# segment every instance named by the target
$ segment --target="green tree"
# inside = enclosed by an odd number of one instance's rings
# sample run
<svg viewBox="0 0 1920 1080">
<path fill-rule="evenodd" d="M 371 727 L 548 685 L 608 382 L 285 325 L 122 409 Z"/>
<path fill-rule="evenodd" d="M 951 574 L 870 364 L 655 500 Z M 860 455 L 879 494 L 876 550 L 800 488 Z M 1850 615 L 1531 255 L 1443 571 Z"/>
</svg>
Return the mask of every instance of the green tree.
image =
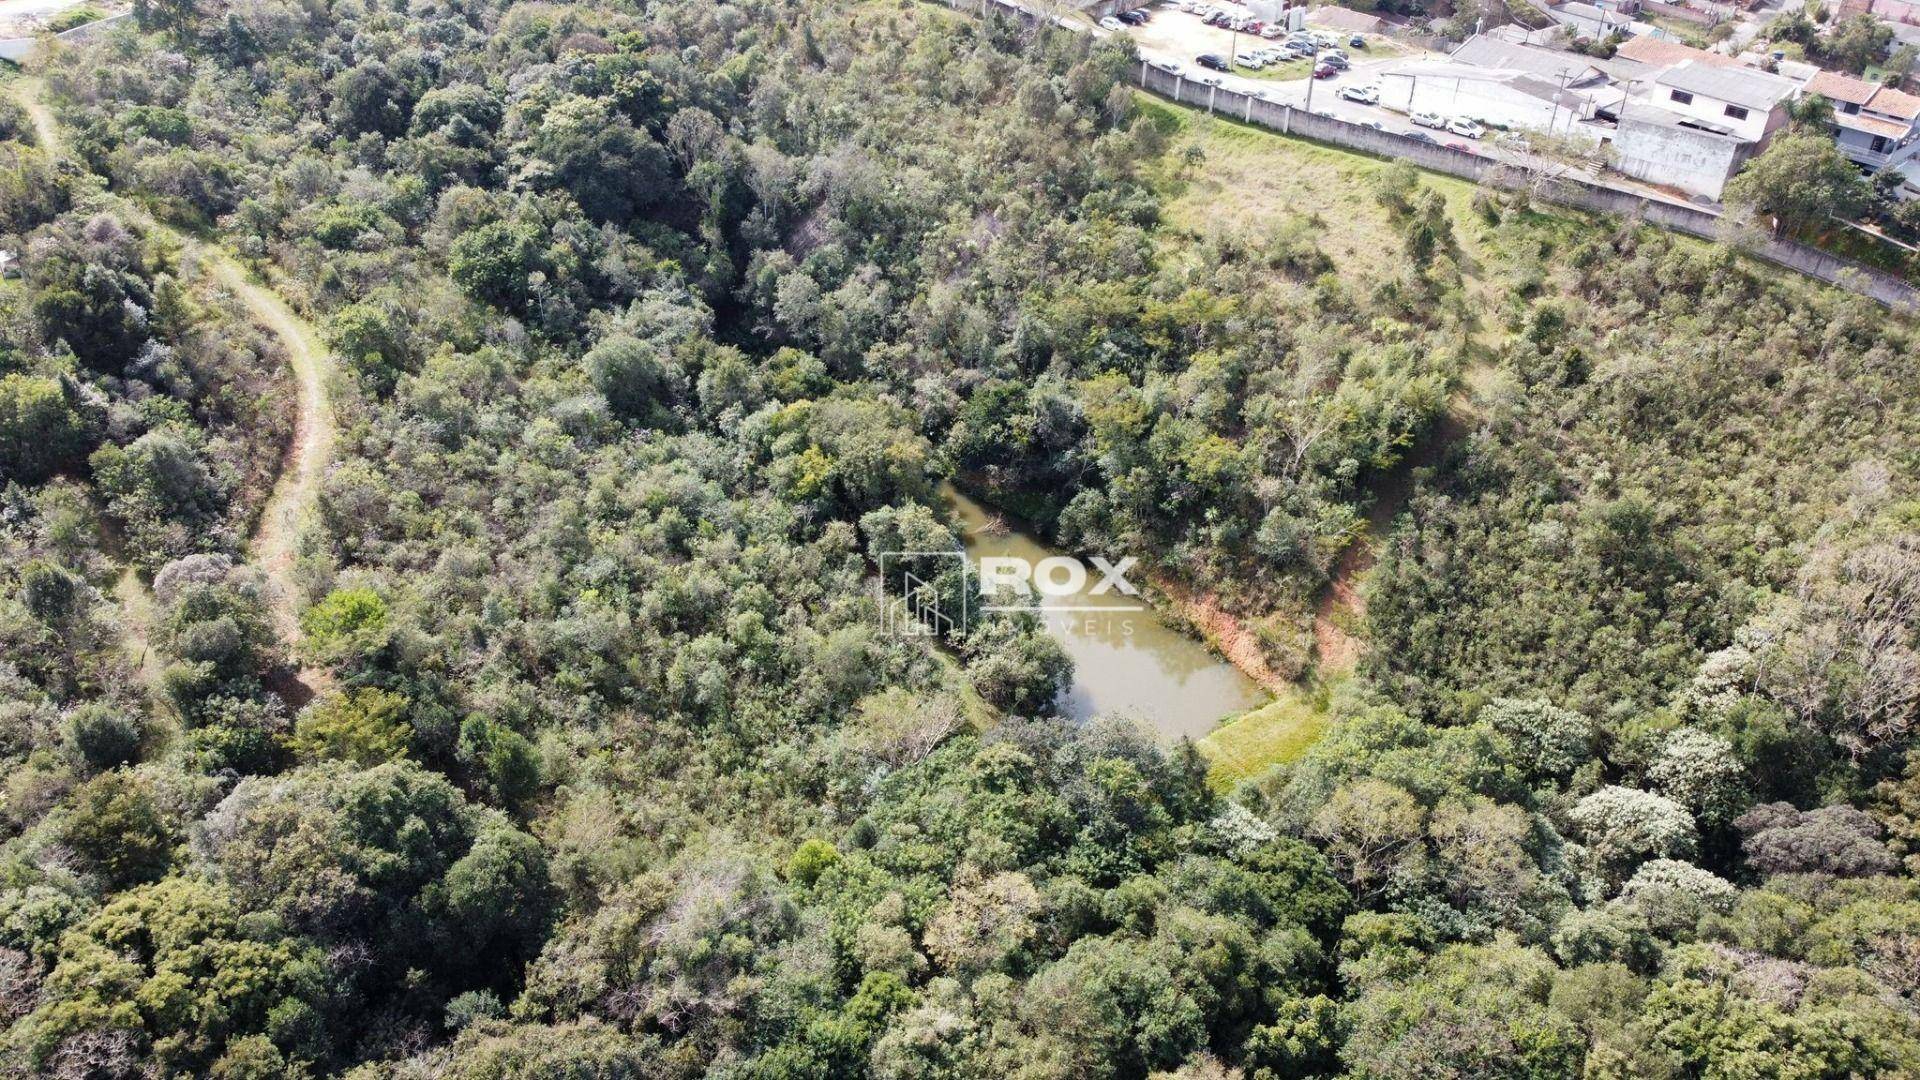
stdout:
<svg viewBox="0 0 1920 1080">
<path fill-rule="evenodd" d="M 87 426 L 59 381 L 16 374 L 0 375 L 0 484 L 10 479 L 31 485 L 79 462 L 86 452 L 88 439 Z"/>
<path fill-rule="evenodd" d="M 59 842 L 79 856 L 86 866 L 99 872 L 114 889 L 159 879 L 171 865 L 177 833 L 157 804 L 149 782 L 131 771 L 115 770 L 100 774 L 76 789 L 54 822 L 54 835 Z"/>
<path fill-rule="evenodd" d="M 511 311 L 523 311 L 529 296 L 529 275 L 542 267 L 541 238 L 538 230 L 530 224 L 511 221 L 494 221 L 466 232 L 455 241 L 449 254 L 448 269 L 453 281 L 471 297 Z"/>
<path fill-rule="evenodd" d="M 1760 218 L 1771 220 L 1777 233 L 1792 234 L 1834 218 L 1848 219 L 1859 213 L 1868 203 L 1871 188 L 1853 164 L 1837 148 L 1829 135 L 1800 131 L 1791 131 L 1777 135 L 1769 146 L 1728 183 L 1724 196 L 1728 204 L 1748 209 Z"/>
<path fill-rule="evenodd" d="M 67 741 L 77 755 L 92 768 L 99 770 L 110 769 L 135 760 L 145 733 L 139 718 L 104 702 L 90 702 L 74 710 L 67 720 Z"/>
<path fill-rule="evenodd" d="M 389 632 L 389 611 L 387 603 L 377 591 L 367 588 L 336 589 L 302 613 L 303 651 L 321 663 L 338 664 L 374 653 L 386 645 Z"/>
<path fill-rule="evenodd" d="M 62 939 L 59 957 L 42 990 L 42 1004 L 18 1024 L 14 1037 L 40 1075 L 67 1075 L 64 1069 L 87 1058 L 87 1036 L 129 1032 L 150 1049 L 156 1066 L 170 1074 L 197 1075 L 230 1052 L 227 1075 L 250 1075 L 233 1069 L 266 1051 L 256 1043 L 240 1044 L 250 1036 L 270 1035 L 296 1054 L 312 1059 L 326 1051 L 315 1021 L 331 981 L 314 947 L 273 929 L 271 922 L 247 918 L 226 891 L 203 880 L 175 877 L 118 896 Z"/>
<path fill-rule="evenodd" d="M 312 704 L 297 718 L 290 748 L 306 760 L 339 759 L 370 766 L 401 758 L 408 752 L 412 733 L 405 720 L 410 702 L 405 696 L 376 688 L 362 688 L 330 694 Z"/>
</svg>

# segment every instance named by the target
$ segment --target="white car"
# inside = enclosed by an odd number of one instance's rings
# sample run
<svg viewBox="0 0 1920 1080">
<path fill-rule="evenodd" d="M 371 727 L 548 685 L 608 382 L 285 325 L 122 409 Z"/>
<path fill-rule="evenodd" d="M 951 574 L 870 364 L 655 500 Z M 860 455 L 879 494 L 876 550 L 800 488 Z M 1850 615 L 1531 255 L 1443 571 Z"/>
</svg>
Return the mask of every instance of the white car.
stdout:
<svg viewBox="0 0 1920 1080">
<path fill-rule="evenodd" d="M 1410 114 L 1409 119 L 1414 125 L 1433 129 L 1443 129 L 1447 127 L 1447 120 L 1438 113 L 1414 111 Z"/>
<path fill-rule="evenodd" d="M 1484 135 L 1484 128 L 1474 121 L 1463 118 L 1454 118 L 1447 121 L 1445 127 L 1448 132 L 1471 139 L 1478 140 Z"/>
<path fill-rule="evenodd" d="M 1269 40 L 1278 39 L 1284 32 L 1281 27 L 1274 25 L 1268 25 L 1259 32 L 1261 37 Z"/>
<path fill-rule="evenodd" d="M 1339 97 L 1348 100 L 1369 105 L 1378 105 L 1379 93 L 1376 86 L 1345 86 L 1339 92 Z"/>
<path fill-rule="evenodd" d="M 1124 32 L 1124 24 L 1114 17 L 1109 16 L 1101 18 L 1098 22 L 1098 26 L 1103 29 L 1112 32 L 1119 33 Z"/>
</svg>

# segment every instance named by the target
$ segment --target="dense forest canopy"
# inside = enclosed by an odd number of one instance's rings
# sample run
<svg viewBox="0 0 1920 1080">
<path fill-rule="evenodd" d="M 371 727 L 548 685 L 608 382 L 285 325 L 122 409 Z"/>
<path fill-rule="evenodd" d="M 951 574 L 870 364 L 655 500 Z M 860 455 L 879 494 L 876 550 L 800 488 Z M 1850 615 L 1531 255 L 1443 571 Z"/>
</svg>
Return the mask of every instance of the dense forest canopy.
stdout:
<svg viewBox="0 0 1920 1080">
<path fill-rule="evenodd" d="M 43 58 L 8 88 L 52 115 L 0 107 L 0 245 L 19 258 L 0 295 L 0 1068 L 47 1077 L 1363 1077 L 1920 1077 L 1920 459 L 1920 336 L 1910 318 L 1630 222 L 1564 217 L 1505 195 L 1372 164 L 1343 218 L 1286 210 L 1198 227 L 1181 204 L 1209 167 L 1189 118 L 1128 89 L 1125 45 L 893 0 L 600 3 L 145 0 L 131 26 Z M 1302 755 L 1221 791 L 1200 754 L 1113 719 L 1075 725 L 1053 714 L 1070 664 L 1032 617 L 1002 613 L 931 646 L 882 631 L 869 589 L 878 552 L 958 547 L 938 486 L 952 480 L 1021 515 L 1066 549 L 1136 552 L 1162 587 L 1206 596 L 1247 628 L 1273 672 L 1321 676 L 1313 610 L 1354 545 L 1376 532 L 1358 671 L 1335 682 L 1328 733 Z M 264 566 L 250 547 L 297 422 L 285 340 L 213 267 L 235 257 L 318 332 L 331 356 L 332 455 L 290 569 Z M 1365 230 L 1365 260 L 1329 254 Z"/>
</svg>

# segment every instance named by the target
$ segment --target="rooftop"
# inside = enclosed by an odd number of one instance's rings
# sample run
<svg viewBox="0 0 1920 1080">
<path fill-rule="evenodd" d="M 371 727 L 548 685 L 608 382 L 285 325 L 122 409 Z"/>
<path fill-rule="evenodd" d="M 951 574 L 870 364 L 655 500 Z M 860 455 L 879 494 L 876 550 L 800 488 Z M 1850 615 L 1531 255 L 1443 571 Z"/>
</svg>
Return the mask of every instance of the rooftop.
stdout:
<svg viewBox="0 0 1920 1080">
<path fill-rule="evenodd" d="M 1448 60 L 1432 61 L 1411 61 L 1395 65 L 1379 72 L 1381 77 L 1437 78 L 1501 84 L 1516 92 L 1571 108 L 1577 109 L 1588 102 L 1588 97 L 1575 91 L 1562 89 L 1558 83 L 1521 70 L 1477 67 Z"/>
<path fill-rule="evenodd" d="M 1574 18 L 1598 23 L 1604 26 L 1617 26 L 1624 27 L 1632 20 L 1628 17 L 1580 0 L 1568 0 L 1550 8 L 1549 14 L 1556 16 L 1563 15 Z"/>
<path fill-rule="evenodd" d="M 1876 94 L 1867 107 L 1876 112 L 1906 120 L 1920 119 L 1920 97 L 1888 87 L 1883 87 Z"/>
<path fill-rule="evenodd" d="M 1893 139 L 1899 139 L 1908 134 L 1911 128 L 1909 124 L 1863 114 L 1851 114 L 1835 111 L 1834 121 L 1839 126 Z"/>
<path fill-rule="evenodd" d="M 1473 35 L 1452 53 L 1452 60 L 1477 67 L 1516 70 L 1558 81 L 1564 79 L 1570 85 L 1606 78 L 1606 74 L 1583 56 L 1510 42 L 1482 35 Z"/>
<path fill-rule="evenodd" d="M 1676 42 L 1657 39 L 1649 36 L 1635 36 L 1618 45 L 1615 56 L 1657 67 L 1668 67 L 1692 60 L 1705 64 L 1719 66 L 1734 66 L 1738 63 L 1734 58 L 1698 49 Z"/>
<path fill-rule="evenodd" d="M 1713 99 L 1752 109 L 1769 110 L 1796 90 L 1796 84 L 1785 78 L 1738 67 L 1704 65 L 1689 59 L 1655 76 L 1655 83 L 1661 86 L 1706 96 Z"/>
<path fill-rule="evenodd" d="M 1635 101 L 1630 108 L 1623 109 L 1619 118 L 1619 126 L 1624 129 L 1633 124 L 1644 124 L 1692 131 L 1715 136 L 1735 142 L 1741 142 L 1729 128 Z"/>
<path fill-rule="evenodd" d="M 1881 87 L 1863 80 L 1835 72 L 1822 71 L 1809 82 L 1806 88 L 1809 93 L 1817 93 L 1832 101 L 1865 105 Z"/>
<path fill-rule="evenodd" d="M 1842 74 L 1822 71 L 1806 85 L 1807 93 L 1818 93 L 1832 102 L 1854 104 L 1868 111 L 1908 121 L 1920 116 L 1920 97 L 1891 88 Z M 1836 117 L 1848 115 L 1836 109 Z"/>
<path fill-rule="evenodd" d="M 1348 8 L 1330 4 L 1326 4 L 1311 10 L 1310 21 L 1314 24 L 1358 32 L 1381 32 L 1385 24 L 1379 17 Z"/>
</svg>

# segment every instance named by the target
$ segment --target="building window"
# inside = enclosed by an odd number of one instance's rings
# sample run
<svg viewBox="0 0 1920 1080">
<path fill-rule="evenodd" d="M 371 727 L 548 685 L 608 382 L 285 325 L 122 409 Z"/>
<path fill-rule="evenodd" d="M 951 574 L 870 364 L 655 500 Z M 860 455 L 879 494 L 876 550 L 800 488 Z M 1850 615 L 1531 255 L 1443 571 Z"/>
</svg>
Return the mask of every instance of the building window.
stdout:
<svg viewBox="0 0 1920 1080">
<path fill-rule="evenodd" d="M 1749 114 L 1748 108 L 1730 104 L 1725 107 L 1725 115 L 1730 118 L 1737 120 L 1745 120 Z"/>
<path fill-rule="evenodd" d="M 1878 154 L 1885 153 L 1888 148 L 1888 141 L 1885 137 L 1875 136 L 1872 141 L 1871 146 L 1871 152 Z"/>
<path fill-rule="evenodd" d="M 1841 105 L 1842 111 L 1848 114 L 1856 114 L 1860 112 L 1861 107 L 1858 103 L 1846 102 Z"/>
<path fill-rule="evenodd" d="M 1693 100 L 1693 95 L 1689 92 L 1675 89 L 1670 91 L 1671 100 L 1677 103 L 1684 104 L 1690 104 Z"/>
</svg>

